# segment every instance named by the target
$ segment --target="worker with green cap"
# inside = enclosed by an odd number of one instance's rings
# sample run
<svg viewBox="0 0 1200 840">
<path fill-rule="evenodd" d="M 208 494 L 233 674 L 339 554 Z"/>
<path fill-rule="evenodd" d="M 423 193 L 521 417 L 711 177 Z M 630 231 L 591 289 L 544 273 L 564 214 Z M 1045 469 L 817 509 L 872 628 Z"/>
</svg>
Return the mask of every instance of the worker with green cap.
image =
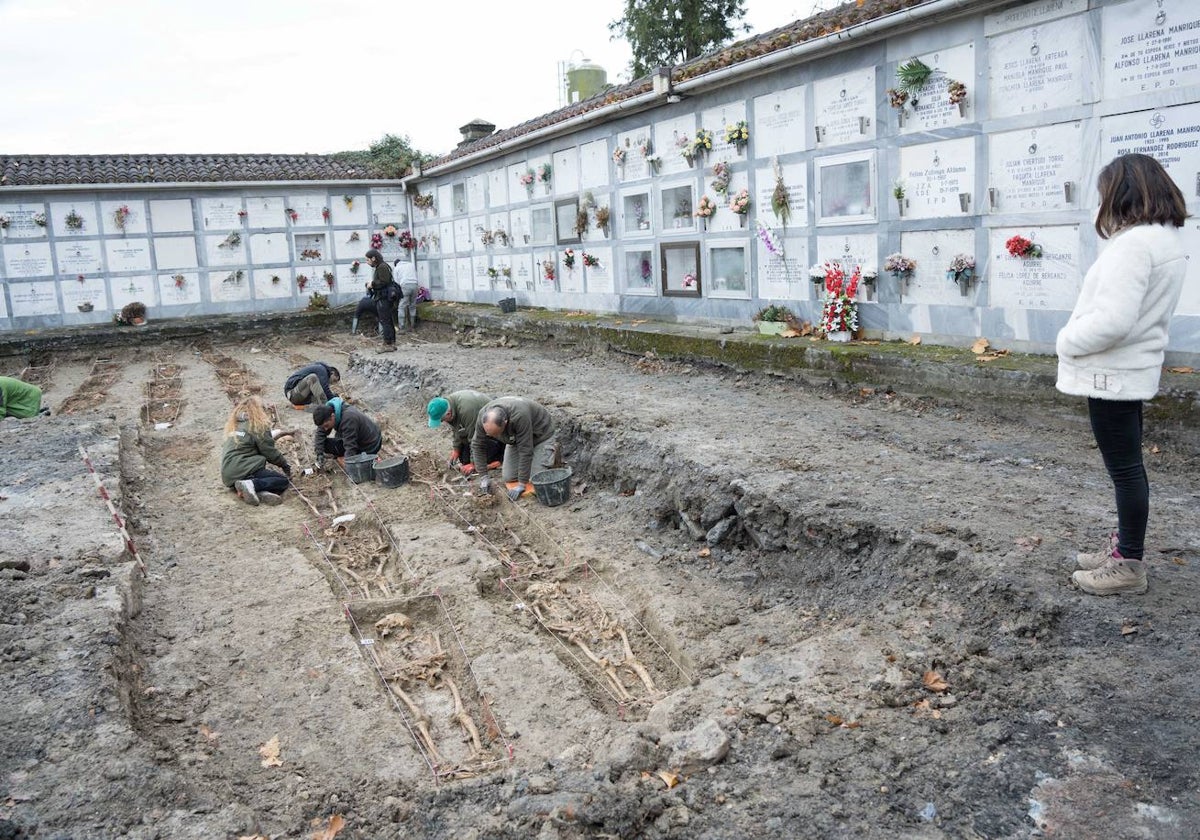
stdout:
<svg viewBox="0 0 1200 840">
<path fill-rule="evenodd" d="M 471 443 L 480 410 L 491 401 L 491 396 L 472 390 L 460 390 L 443 397 L 434 398 L 428 403 L 427 410 L 430 428 L 437 428 L 444 423 L 450 425 L 452 432 L 452 448 L 448 463 L 450 467 L 459 469 L 464 475 L 470 476 L 475 470 L 471 458 Z M 498 440 L 488 439 L 487 459 L 491 468 L 497 468 L 503 459 L 504 444 Z"/>
<path fill-rule="evenodd" d="M 36 386 L 14 378 L 0 376 L 0 418 L 12 417 L 17 418 L 30 418 L 42 414 L 48 415 L 51 411 L 41 405 L 42 395 L 41 389 Z"/>
</svg>

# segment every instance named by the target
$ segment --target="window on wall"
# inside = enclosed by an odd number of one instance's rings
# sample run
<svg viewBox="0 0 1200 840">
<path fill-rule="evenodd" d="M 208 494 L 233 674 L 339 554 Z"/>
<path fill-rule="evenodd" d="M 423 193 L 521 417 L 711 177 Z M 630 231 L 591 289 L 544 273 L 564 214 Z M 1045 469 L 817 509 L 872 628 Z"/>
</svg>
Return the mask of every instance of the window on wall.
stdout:
<svg viewBox="0 0 1200 840">
<path fill-rule="evenodd" d="M 467 212 L 467 206 L 466 187 L 464 183 L 457 183 L 452 186 L 452 202 L 454 214 L 461 214 Z"/>
<path fill-rule="evenodd" d="M 674 187 L 668 187 L 661 190 L 662 228 L 664 233 L 669 233 L 673 231 L 691 231 L 695 229 L 696 223 L 694 215 L 694 197 L 692 184 Z"/>
<path fill-rule="evenodd" d="M 817 225 L 864 223 L 876 222 L 875 169 L 875 151 L 865 151 L 816 159 L 816 187 Z"/>
<path fill-rule="evenodd" d="M 555 202 L 555 220 L 557 228 L 557 244 L 572 244 L 581 242 L 580 234 L 576 229 L 577 219 L 579 211 L 579 203 L 577 198 L 559 200 Z"/>
<path fill-rule="evenodd" d="M 700 246 L 698 242 L 664 244 L 660 246 L 661 286 L 664 296 L 691 297 L 701 297 Z"/>
<path fill-rule="evenodd" d="M 747 248 L 741 245 L 716 245 L 709 249 L 708 294 L 713 297 L 749 298 L 749 286 L 747 270 Z"/>
<path fill-rule="evenodd" d="M 630 294 L 653 295 L 657 294 L 653 262 L 654 252 L 650 248 L 625 251 L 624 259 L 624 279 L 625 291 Z"/>
<path fill-rule="evenodd" d="M 652 232 L 652 224 L 651 193 L 647 190 L 626 193 L 621 196 L 621 233 L 626 236 L 650 236 Z"/>
<path fill-rule="evenodd" d="M 555 244 L 554 231 L 554 209 L 549 205 L 533 207 L 530 211 L 530 239 L 532 245 L 551 245 Z"/>
</svg>

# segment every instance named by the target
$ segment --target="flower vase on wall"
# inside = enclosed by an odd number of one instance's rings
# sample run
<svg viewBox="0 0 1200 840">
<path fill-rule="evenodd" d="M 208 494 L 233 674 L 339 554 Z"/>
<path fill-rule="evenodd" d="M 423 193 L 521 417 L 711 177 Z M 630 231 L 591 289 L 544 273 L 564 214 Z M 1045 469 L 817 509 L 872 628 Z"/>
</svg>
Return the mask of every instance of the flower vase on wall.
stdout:
<svg viewBox="0 0 1200 840">
<path fill-rule="evenodd" d="M 748 219 L 746 214 L 738 214 L 741 229 L 742 228 L 746 228 L 748 225 Z"/>
</svg>

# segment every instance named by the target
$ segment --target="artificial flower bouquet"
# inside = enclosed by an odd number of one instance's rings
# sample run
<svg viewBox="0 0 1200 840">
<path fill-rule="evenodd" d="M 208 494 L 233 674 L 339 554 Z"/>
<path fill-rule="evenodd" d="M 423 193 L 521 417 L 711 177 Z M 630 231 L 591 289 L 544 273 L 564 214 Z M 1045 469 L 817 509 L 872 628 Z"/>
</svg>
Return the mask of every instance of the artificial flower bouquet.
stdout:
<svg viewBox="0 0 1200 840">
<path fill-rule="evenodd" d="M 1008 239 L 1005 244 L 1006 249 L 1011 256 L 1018 257 L 1023 259 L 1036 258 L 1042 257 L 1043 253 L 1042 247 L 1034 243 L 1028 239 L 1017 235 Z"/>
<path fill-rule="evenodd" d="M 841 332 L 855 333 L 858 329 L 857 309 L 854 299 L 863 276 L 860 266 L 855 266 L 853 273 L 848 278 L 840 263 L 834 261 L 824 263 L 825 277 L 825 299 L 822 309 L 820 324 L 822 330 L 827 334 Z"/>
</svg>

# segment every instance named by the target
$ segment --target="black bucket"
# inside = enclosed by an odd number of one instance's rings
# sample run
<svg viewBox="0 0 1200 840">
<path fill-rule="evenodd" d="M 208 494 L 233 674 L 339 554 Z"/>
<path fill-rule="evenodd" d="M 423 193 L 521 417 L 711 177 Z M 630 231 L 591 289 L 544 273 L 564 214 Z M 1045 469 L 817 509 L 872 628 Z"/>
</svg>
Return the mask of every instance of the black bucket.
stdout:
<svg viewBox="0 0 1200 840">
<path fill-rule="evenodd" d="M 498 304 L 502 313 L 515 313 L 517 308 L 517 303 L 515 298 L 507 298 L 499 300 Z"/>
<path fill-rule="evenodd" d="M 374 467 L 375 480 L 383 487 L 394 488 L 408 482 L 410 475 L 409 463 L 407 456 L 400 456 L 375 462 Z"/>
<path fill-rule="evenodd" d="M 551 507 L 560 505 L 567 501 L 570 495 L 570 483 L 572 472 L 570 467 L 545 470 L 534 474 L 531 478 L 537 499 L 543 504 Z"/>
<path fill-rule="evenodd" d="M 372 481 L 374 476 L 372 466 L 376 455 L 369 453 L 362 453 L 344 458 L 344 468 L 351 481 L 356 484 Z"/>
</svg>

